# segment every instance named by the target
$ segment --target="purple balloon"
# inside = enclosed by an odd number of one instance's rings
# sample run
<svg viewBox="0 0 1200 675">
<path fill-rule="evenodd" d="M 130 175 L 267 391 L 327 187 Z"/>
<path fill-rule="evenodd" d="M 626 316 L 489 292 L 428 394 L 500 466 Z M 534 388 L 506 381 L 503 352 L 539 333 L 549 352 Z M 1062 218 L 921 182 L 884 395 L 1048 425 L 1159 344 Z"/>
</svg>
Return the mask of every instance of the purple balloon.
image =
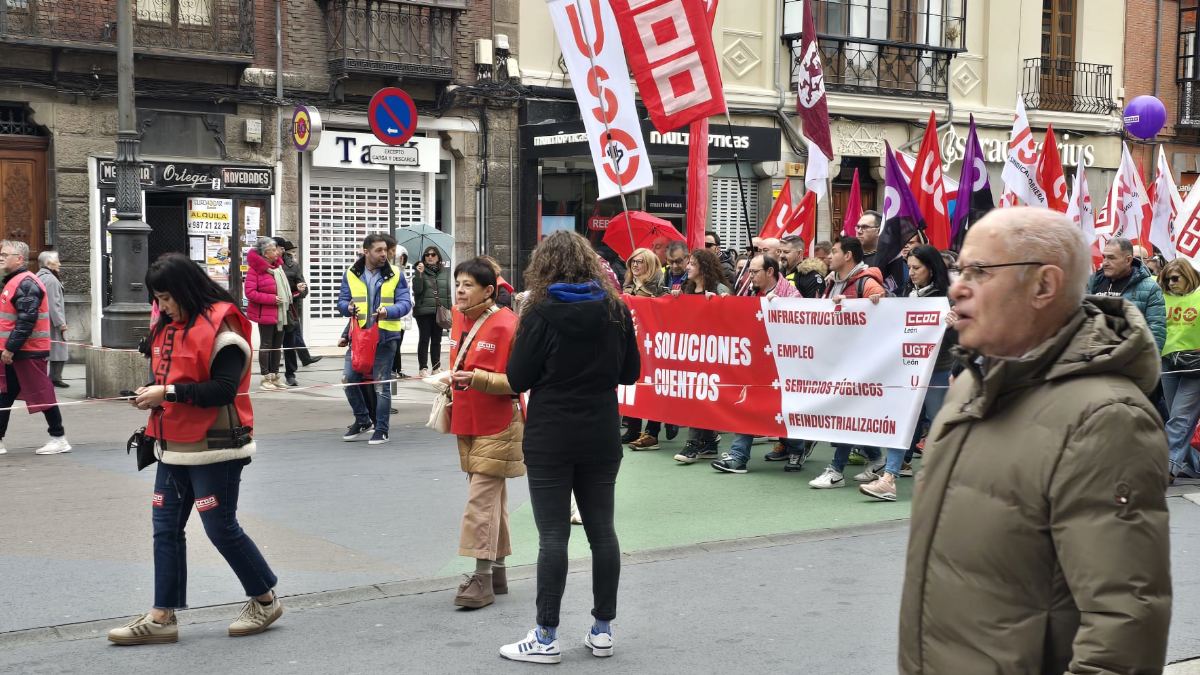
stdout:
<svg viewBox="0 0 1200 675">
<path fill-rule="evenodd" d="M 1150 139 L 1157 135 L 1165 125 L 1168 111 L 1162 101 L 1152 95 L 1143 95 L 1135 98 L 1128 104 L 1123 113 L 1125 129 L 1132 135 L 1143 140 Z"/>
</svg>

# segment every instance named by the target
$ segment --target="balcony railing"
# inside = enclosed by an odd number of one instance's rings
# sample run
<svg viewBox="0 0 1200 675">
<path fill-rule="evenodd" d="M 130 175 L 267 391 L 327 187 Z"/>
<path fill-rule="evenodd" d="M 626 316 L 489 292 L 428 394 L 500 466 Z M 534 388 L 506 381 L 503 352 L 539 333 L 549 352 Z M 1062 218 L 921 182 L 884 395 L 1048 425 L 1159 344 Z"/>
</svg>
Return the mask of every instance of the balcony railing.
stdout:
<svg viewBox="0 0 1200 675">
<path fill-rule="evenodd" d="M 197 55 L 220 61 L 250 62 L 254 52 L 254 0 L 134 0 L 134 33 L 135 51 L 141 54 L 181 56 Z M 116 51 L 117 4 L 109 0 L 0 0 L 0 43 L 88 50 Z"/>
<path fill-rule="evenodd" d="M 1024 60 L 1023 97 L 1027 109 L 1107 115 L 1116 108 L 1112 97 L 1113 77 L 1112 66 L 1077 62 L 1061 59 L 1033 58 Z"/>
<path fill-rule="evenodd" d="M 417 77 L 439 80 L 450 80 L 453 76 L 454 33 L 456 10 L 430 6 L 374 0 L 321 0 L 326 19 L 329 66 L 333 75 L 356 73 L 372 75 Z"/>
<path fill-rule="evenodd" d="M 883 40 L 820 35 L 820 45 L 826 90 L 835 92 L 944 100 L 948 99 L 949 71 L 950 62 L 959 49 L 897 43 Z M 792 82 L 794 87 L 803 56 L 800 52 L 801 42 L 799 35 L 788 35 L 783 38 L 789 43 L 792 54 Z"/>
</svg>

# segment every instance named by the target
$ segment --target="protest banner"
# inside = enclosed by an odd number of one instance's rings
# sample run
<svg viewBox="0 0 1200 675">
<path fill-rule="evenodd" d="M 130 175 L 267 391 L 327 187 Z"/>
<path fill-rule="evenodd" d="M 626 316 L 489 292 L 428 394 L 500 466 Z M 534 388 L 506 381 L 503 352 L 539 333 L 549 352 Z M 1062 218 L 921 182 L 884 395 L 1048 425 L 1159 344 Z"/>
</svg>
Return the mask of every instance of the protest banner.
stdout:
<svg viewBox="0 0 1200 675">
<path fill-rule="evenodd" d="M 764 436 L 886 447 L 909 447 L 945 328 L 943 319 L 950 308 L 945 298 L 888 298 L 875 305 L 868 300 L 847 300 L 840 307 L 825 299 L 682 296 L 655 298 L 625 297 L 635 322 L 641 361 L 640 383 L 618 389 L 622 415 L 684 426 Z"/>
</svg>

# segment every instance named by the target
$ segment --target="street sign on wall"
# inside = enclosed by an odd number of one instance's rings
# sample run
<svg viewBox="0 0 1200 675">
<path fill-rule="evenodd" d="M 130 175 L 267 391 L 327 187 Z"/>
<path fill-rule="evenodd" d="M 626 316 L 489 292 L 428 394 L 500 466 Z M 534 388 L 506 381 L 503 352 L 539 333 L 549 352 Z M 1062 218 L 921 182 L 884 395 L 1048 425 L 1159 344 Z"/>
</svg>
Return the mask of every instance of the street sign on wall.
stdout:
<svg viewBox="0 0 1200 675">
<path fill-rule="evenodd" d="M 319 146 L 323 127 L 322 119 L 317 109 L 313 107 L 301 105 L 294 109 L 292 121 L 292 138 L 295 148 L 300 152 L 310 151 Z"/>
<path fill-rule="evenodd" d="M 370 147 L 370 162 L 376 164 L 411 167 L 420 167 L 420 151 L 414 142 L 404 146 L 376 145 Z"/>
<path fill-rule="evenodd" d="M 368 108 L 368 122 L 375 137 L 387 145 L 396 146 L 402 145 L 411 139 L 417 128 L 417 109 L 412 99 L 404 90 L 394 87 L 380 89 L 372 98 Z"/>
</svg>

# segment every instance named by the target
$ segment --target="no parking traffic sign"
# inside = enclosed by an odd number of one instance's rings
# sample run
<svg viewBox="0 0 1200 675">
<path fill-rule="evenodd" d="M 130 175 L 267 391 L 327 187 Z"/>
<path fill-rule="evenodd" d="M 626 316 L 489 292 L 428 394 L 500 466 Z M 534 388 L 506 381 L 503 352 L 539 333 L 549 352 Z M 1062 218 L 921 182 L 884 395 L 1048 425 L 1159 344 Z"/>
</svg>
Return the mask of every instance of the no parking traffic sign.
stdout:
<svg viewBox="0 0 1200 675">
<path fill-rule="evenodd" d="M 388 145 L 401 145 L 409 141 L 416 130 L 417 122 L 417 112 L 414 102 L 406 92 L 399 88 L 389 87 L 380 90 L 373 96 L 369 104 L 368 117 L 370 127 L 377 139 Z"/>
</svg>

